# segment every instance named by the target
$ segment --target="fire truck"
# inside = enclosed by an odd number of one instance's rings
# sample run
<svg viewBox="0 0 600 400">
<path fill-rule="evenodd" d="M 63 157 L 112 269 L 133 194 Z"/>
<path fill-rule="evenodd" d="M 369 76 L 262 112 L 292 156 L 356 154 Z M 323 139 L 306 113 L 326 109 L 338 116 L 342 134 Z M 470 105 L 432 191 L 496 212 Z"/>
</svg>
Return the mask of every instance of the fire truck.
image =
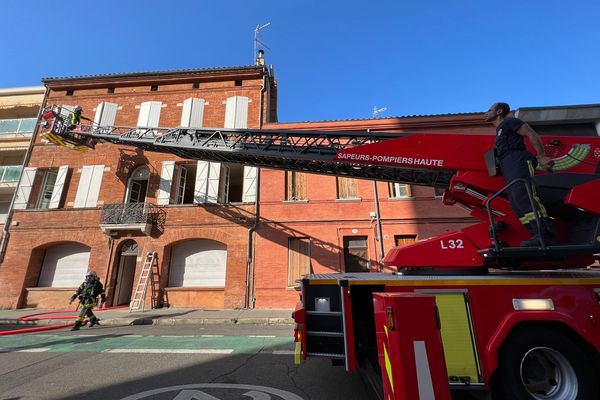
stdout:
<svg viewBox="0 0 600 400">
<path fill-rule="evenodd" d="M 103 142 L 134 146 L 148 151 L 170 153 L 185 159 L 240 163 L 254 166 L 445 188 L 443 205 L 464 207 L 479 222 L 456 232 L 447 233 L 389 251 L 384 260 L 386 272 L 311 274 L 301 280 L 301 300 L 294 313 L 295 324 L 296 363 L 311 358 L 326 358 L 350 371 L 361 371 L 370 381 L 377 397 L 384 399 L 450 399 L 455 390 L 468 390 L 482 397 L 493 395 L 494 399 L 600 400 L 600 272 L 591 267 L 598 259 L 600 244 L 600 137 L 543 136 L 546 153 L 555 160 L 554 171 L 536 170 L 534 189 L 521 180 L 507 183 L 497 174 L 492 157 L 483 157 L 494 146 L 494 136 L 452 134 L 300 131 L 269 129 L 154 128 L 83 125 L 69 126 L 60 107 L 50 106 L 43 112 L 42 136 L 55 143 L 81 151 Z M 530 237 L 510 207 L 507 194 L 515 185 L 525 185 L 533 206 L 533 196 L 538 194 L 557 228 L 557 242 L 522 248 L 520 242 Z"/>
</svg>

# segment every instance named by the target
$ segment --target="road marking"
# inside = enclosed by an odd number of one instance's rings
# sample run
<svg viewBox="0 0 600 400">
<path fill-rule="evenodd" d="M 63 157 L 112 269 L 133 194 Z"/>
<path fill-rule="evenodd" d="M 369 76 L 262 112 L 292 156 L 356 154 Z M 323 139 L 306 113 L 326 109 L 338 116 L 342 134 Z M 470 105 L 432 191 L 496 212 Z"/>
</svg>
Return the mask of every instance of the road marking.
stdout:
<svg viewBox="0 0 600 400">
<path fill-rule="evenodd" d="M 208 338 L 221 338 L 226 336 L 222 335 L 211 335 L 207 334 L 205 335 L 201 335 L 201 337 Z"/>
<path fill-rule="evenodd" d="M 294 355 L 295 353 L 295 351 L 291 350 L 276 350 L 272 352 L 272 354 L 277 355 Z"/>
<path fill-rule="evenodd" d="M 250 335 L 247 337 L 256 338 L 274 338 L 277 336 L 273 335 Z"/>
<path fill-rule="evenodd" d="M 0 348 L 0 353 L 10 353 L 14 352 L 31 353 L 38 353 L 45 352 L 50 350 L 50 349 L 46 347 L 44 348 L 30 348 L 26 349 L 12 348 Z"/>
<path fill-rule="evenodd" d="M 121 349 L 109 349 L 102 352 L 109 353 L 151 353 L 156 354 L 160 353 L 171 354 L 229 354 L 233 353 L 234 349 L 128 349 L 125 348 Z"/>
<path fill-rule="evenodd" d="M 203 384 L 192 384 L 166 387 L 147 391 L 128 396 L 120 400 L 136 400 L 153 398 L 157 395 L 173 392 L 169 397 L 170 399 L 173 394 L 177 394 L 174 399 L 188 400 L 199 399 L 215 399 L 217 398 L 199 389 L 209 390 L 214 389 L 225 389 L 229 394 L 228 398 L 240 398 L 240 395 L 250 397 L 256 400 L 264 399 L 283 400 L 303 400 L 302 397 L 290 392 L 279 389 L 269 387 L 243 384 L 221 384 L 205 383 Z"/>
</svg>

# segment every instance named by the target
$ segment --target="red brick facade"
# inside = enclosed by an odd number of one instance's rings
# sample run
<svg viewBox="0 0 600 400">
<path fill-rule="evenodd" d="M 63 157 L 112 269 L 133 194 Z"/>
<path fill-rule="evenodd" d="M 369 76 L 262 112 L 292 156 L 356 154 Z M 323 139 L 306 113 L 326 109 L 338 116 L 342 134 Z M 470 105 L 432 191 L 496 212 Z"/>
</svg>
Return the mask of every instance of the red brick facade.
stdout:
<svg viewBox="0 0 600 400">
<path fill-rule="evenodd" d="M 64 307 L 73 288 L 39 287 L 40 274 L 48 249 L 62 243 L 76 243 L 89 248 L 89 269 L 97 272 L 106 287 L 109 305 L 115 298 L 123 245 L 133 239 L 138 247 L 135 277 L 136 283 L 146 252 L 157 251 L 159 268 L 154 297 L 147 295 L 147 304 L 184 307 L 237 308 L 247 305 L 265 308 L 292 308 L 298 299 L 298 294 L 290 280 L 290 238 L 306 238 L 309 243 L 311 271 L 318 273 L 346 271 L 344 237 L 365 237 L 370 269 L 375 270 L 379 259 L 376 229 L 372 214 L 375 209 L 372 181 L 358 181 L 356 200 L 338 200 L 336 177 L 320 175 L 306 175 L 306 201 L 286 201 L 285 172 L 267 169 L 260 170 L 260 220 L 253 235 L 251 267 L 248 271 L 249 228 L 254 225 L 255 203 L 167 205 L 163 207 L 165 218 L 148 236 L 139 231 L 120 231 L 109 236 L 101 230 L 102 205 L 124 203 L 128 182 L 135 167 L 146 165 L 150 170 L 146 203 L 156 205 L 163 161 L 182 161 L 172 155 L 151 153 L 128 147 L 109 144 L 98 144 L 95 151 L 79 153 L 50 144 L 44 144 L 38 135 L 28 166 L 37 168 L 37 177 L 31 191 L 32 199 L 40 196 L 43 170 L 69 166 L 60 208 L 47 210 L 36 209 L 31 199 L 27 209 L 14 211 L 7 251 L 0 270 L 0 308 L 35 307 Z M 172 127 L 180 125 L 181 103 L 187 98 L 201 98 L 205 101 L 203 127 L 222 127 L 225 119 L 225 100 L 233 96 L 243 96 L 249 98 L 247 127 L 261 127 L 260 115 L 267 129 L 351 130 L 492 133 L 479 114 L 393 118 L 387 119 L 281 124 L 267 123 L 276 120 L 276 83 L 260 66 L 224 69 L 53 79 L 44 82 L 50 90 L 47 104 L 82 105 L 85 115 L 92 117 L 94 108 L 104 101 L 119 104 L 114 125 L 136 126 L 140 103 L 151 101 L 162 101 L 159 126 Z M 466 212 L 442 206 L 431 187 L 413 187 L 411 198 L 391 199 L 388 183 L 379 182 L 378 188 L 381 211 L 384 250 L 388 251 L 402 235 L 421 239 L 465 226 L 470 220 Z M 227 250 L 225 287 L 169 287 L 169 277 L 173 247 L 193 239 L 207 239 L 224 245 Z M 97 207 L 80 209 L 74 206 L 83 166 L 104 165 Z"/>
</svg>

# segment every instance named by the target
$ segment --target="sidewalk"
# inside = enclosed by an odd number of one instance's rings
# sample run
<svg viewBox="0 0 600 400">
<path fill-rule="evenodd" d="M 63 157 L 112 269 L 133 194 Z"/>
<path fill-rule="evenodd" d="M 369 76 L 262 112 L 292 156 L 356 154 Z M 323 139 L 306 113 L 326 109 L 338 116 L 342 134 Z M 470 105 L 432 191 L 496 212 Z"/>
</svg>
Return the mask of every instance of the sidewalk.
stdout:
<svg viewBox="0 0 600 400">
<path fill-rule="evenodd" d="M 214 324 L 248 324 L 271 325 L 293 325 L 292 310 L 250 309 L 195 309 L 173 308 L 150 309 L 143 312 L 131 312 L 126 308 L 101 311 L 94 311 L 101 321 L 102 325 L 108 326 L 147 325 Z M 0 325 L 13 325 L 34 326 L 55 325 L 73 322 L 76 317 L 75 311 L 58 314 L 49 314 L 46 316 L 53 316 L 57 319 L 50 320 L 28 321 L 20 321 L 19 317 L 58 310 L 40 309 L 18 309 L 16 310 L 0 310 Z M 46 317 L 42 315 L 38 317 Z"/>
</svg>

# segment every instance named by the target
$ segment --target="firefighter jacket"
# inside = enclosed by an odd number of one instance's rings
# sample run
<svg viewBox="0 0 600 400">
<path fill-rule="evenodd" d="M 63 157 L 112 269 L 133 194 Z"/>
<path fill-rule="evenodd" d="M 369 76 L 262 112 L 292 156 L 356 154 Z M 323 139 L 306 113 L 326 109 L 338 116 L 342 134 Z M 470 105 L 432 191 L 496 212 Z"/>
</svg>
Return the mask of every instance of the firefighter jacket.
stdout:
<svg viewBox="0 0 600 400">
<path fill-rule="evenodd" d="M 84 281 L 79 287 L 73 295 L 72 300 L 78 297 L 82 304 L 96 304 L 98 295 L 100 296 L 103 303 L 105 300 L 105 292 L 103 286 L 99 280 L 95 280 L 91 282 Z"/>
</svg>

